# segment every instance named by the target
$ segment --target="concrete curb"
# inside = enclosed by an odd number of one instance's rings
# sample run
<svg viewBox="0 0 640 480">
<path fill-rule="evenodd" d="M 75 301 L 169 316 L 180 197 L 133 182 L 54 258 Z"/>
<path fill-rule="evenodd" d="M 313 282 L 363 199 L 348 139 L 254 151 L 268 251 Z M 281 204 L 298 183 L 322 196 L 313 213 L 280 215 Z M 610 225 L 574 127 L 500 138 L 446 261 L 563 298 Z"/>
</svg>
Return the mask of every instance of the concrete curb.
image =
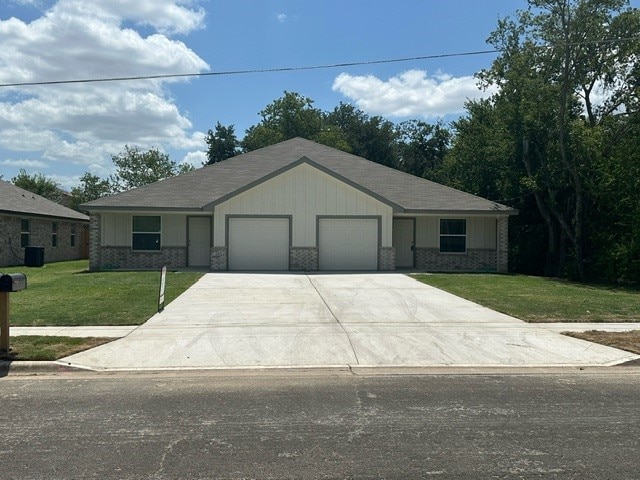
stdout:
<svg viewBox="0 0 640 480">
<path fill-rule="evenodd" d="M 61 364 L 54 361 L 0 361 L 0 377 L 11 375 L 42 375 L 51 374 L 70 373 L 88 371 L 84 369 Z"/>
<path fill-rule="evenodd" d="M 38 376 L 68 374 L 88 374 L 106 376 L 117 374 L 134 375 L 205 375 L 225 377 L 232 376 L 240 377 L 263 376 L 325 376 L 330 375 L 367 376 L 422 376 L 455 375 L 552 375 L 573 373 L 578 374 L 627 374 L 636 375 L 640 374 L 640 364 L 638 359 L 633 361 L 609 366 L 467 366 L 449 366 L 361 367 L 353 366 L 301 367 L 235 367 L 195 368 L 179 369 L 175 368 L 159 369 L 134 369 L 96 370 L 67 365 L 53 361 L 0 361 L 0 378 L 7 376 Z"/>
</svg>

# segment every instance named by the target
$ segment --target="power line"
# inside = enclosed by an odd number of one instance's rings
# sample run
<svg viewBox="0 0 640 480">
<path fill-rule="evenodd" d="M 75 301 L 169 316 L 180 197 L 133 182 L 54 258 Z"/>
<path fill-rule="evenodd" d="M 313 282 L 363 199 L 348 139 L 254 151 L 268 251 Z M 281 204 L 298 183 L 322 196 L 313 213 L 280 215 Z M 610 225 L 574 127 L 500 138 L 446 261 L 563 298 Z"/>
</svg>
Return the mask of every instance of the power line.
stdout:
<svg viewBox="0 0 640 480">
<path fill-rule="evenodd" d="M 0 88 L 7 87 L 41 86 L 52 85 L 111 82 L 179 78 L 222 76 L 268 73 L 289 72 L 317 70 L 373 65 L 398 63 L 448 58 L 472 56 L 500 53 L 502 49 L 485 50 L 418 56 L 379 60 L 347 62 L 341 63 L 291 67 L 280 67 L 257 69 L 229 70 L 228 71 L 172 74 L 142 75 L 136 76 L 112 77 L 80 79 L 28 82 L 20 82 L 0 84 Z M 594 45 L 616 42 L 639 41 L 640 37 L 627 37 L 629 38 L 607 39 L 595 41 L 573 42 L 565 46 Z M 541 48 L 550 48 L 554 45 L 540 45 Z"/>
<path fill-rule="evenodd" d="M 0 87 L 13 87 L 89 83 L 144 80 L 193 77 L 223 76 L 266 73 L 289 72 L 328 69 L 381 64 L 400 63 L 405 62 L 457 57 L 480 55 L 496 53 L 500 50 L 484 50 L 478 51 L 431 55 L 378 60 L 340 63 L 308 66 L 284 67 L 257 69 L 233 70 L 213 72 L 147 75 L 119 77 L 76 79 L 31 82 L 21 82 L 0 84 Z"/>
</svg>

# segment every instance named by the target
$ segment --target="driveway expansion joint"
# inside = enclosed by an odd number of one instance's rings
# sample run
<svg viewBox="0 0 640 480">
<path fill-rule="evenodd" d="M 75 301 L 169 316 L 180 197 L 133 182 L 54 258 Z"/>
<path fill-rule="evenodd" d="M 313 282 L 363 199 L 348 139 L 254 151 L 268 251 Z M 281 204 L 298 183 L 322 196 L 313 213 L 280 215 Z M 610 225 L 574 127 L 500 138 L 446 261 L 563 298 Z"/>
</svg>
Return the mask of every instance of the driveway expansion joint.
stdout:
<svg viewBox="0 0 640 480">
<path fill-rule="evenodd" d="M 311 285 L 314 289 L 322 301 L 329 312 L 336 322 L 341 328 L 345 334 L 348 340 L 350 345 L 357 364 L 359 365 L 360 363 L 355 347 L 349 333 L 336 315 L 326 301 L 324 297 L 320 292 L 310 276 L 306 273 L 306 277 Z M 352 365 L 349 365 L 350 370 Z"/>
</svg>

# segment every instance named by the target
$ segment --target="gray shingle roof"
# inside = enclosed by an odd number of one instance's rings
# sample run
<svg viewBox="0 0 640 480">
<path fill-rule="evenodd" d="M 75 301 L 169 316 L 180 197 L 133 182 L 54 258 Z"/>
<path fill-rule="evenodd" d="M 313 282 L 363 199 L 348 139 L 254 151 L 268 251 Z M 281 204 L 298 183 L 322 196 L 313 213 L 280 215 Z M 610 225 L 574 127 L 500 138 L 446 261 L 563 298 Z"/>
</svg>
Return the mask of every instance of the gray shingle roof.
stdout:
<svg viewBox="0 0 640 480">
<path fill-rule="evenodd" d="M 5 213 L 42 216 L 73 220 L 88 221 L 89 217 L 81 213 L 51 201 L 43 197 L 23 189 L 4 181 L 0 180 L 0 213 Z"/>
<path fill-rule="evenodd" d="M 337 177 L 393 206 L 396 211 L 434 213 L 481 213 L 512 214 L 517 212 L 506 206 L 387 167 L 354 155 L 301 138 L 296 138 L 234 157 L 201 169 L 125 192 L 93 201 L 83 205 L 86 210 L 132 209 L 183 210 L 204 210 L 237 194 L 300 163 L 305 161 Z"/>
</svg>

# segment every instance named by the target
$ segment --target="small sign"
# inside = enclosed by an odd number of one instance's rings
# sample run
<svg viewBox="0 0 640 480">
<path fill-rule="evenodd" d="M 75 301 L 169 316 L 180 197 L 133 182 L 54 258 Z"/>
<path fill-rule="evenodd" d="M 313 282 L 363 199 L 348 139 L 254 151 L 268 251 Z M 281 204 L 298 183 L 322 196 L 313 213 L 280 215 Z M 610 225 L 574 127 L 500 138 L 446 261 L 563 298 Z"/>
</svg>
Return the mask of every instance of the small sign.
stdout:
<svg viewBox="0 0 640 480">
<path fill-rule="evenodd" d="M 161 272 L 160 284 L 159 293 L 158 308 L 158 312 L 162 312 L 164 310 L 165 298 L 166 277 L 167 269 L 166 265 L 162 267 Z"/>
</svg>

